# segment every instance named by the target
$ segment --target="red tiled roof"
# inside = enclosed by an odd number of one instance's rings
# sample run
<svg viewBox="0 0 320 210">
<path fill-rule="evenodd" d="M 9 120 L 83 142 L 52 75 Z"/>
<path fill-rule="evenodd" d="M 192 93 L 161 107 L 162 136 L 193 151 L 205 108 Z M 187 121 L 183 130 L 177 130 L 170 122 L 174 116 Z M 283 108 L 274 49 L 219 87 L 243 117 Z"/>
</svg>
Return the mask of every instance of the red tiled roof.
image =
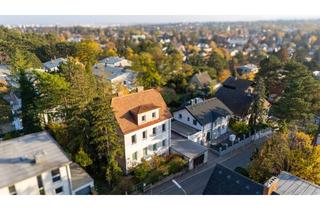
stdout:
<svg viewBox="0 0 320 210">
<path fill-rule="evenodd" d="M 161 95 L 157 90 L 153 89 L 147 90 L 118 97 L 113 98 L 111 104 L 117 121 L 123 134 L 129 133 L 162 121 L 168 119 L 173 118 L 166 104 Z M 153 121 L 139 125 L 136 122 L 136 121 L 130 112 L 131 111 L 138 108 L 136 107 L 140 107 L 142 111 L 143 110 L 151 108 L 151 107 L 160 108 L 159 113 L 159 118 Z"/>
<path fill-rule="evenodd" d="M 132 109 L 131 112 L 134 114 L 139 114 L 149 111 L 159 108 L 160 108 L 160 107 L 153 104 L 143 104 L 145 105 L 141 105 Z"/>
</svg>

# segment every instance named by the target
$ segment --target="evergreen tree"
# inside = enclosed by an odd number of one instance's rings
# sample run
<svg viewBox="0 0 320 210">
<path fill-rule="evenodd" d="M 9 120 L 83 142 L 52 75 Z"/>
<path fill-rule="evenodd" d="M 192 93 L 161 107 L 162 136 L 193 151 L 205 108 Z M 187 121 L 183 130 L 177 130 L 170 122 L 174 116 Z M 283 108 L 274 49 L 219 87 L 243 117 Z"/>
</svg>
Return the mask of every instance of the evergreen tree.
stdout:
<svg viewBox="0 0 320 210">
<path fill-rule="evenodd" d="M 253 105 L 251 111 L 251 115 L 249 121 L 249 125 L 253 127 L 256 127 L 259 123 L 263 123 L 266 116 L 267 115 L 265 105 L 266 96 L 265 93 L 265 87 L 263 79 L 260 77 L 258 77 L 255 89 L 255 92 Z"/>
<path fill-rule="evenodd" d="M 34 88 L 33 83 L 31 80 L 31 76 L 25 71 L 24 70 L 20 70 L 19 75 L 19 80 L 21 95 L 21 100 L 22 104 L 21 108 L 22 114 L 22 121 L 23 129 L 25 133 L 32 133 L 37 132 L 41 130 L 41 126 L 40 122 L 39 113 L 38 107 L 36 106 L 37 94 Z"/>
<path fill-rule="evenodd" d="M 319 113 L 320 109 L 320 82 L 313 78 L 312 74 L 308 70 L 306 67 L 301 64 L 295 62 L 292 62 L 286 65 L 286 67 L 289 71 L 289 72 L 286 78 L 286 86 L 283 94 L 279 101 L 273 106 L 272 110 L 275 115 L 280 118 L 286 120 L 290 122 L 295 121 L 304 126 L 307 122 L 313 121 L 315 114 Z"/>
</svg>

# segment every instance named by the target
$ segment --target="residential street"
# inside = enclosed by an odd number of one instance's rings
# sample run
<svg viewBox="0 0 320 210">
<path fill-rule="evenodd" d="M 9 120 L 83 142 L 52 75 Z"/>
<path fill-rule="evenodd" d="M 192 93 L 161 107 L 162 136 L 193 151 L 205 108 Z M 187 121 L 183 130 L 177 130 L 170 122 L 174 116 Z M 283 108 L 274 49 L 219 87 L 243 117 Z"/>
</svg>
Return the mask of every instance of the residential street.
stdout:
<svg viewBox="0 0 320 210">
<path fill-rule="evenodd" d="M 196 195 L 201 195 L 209 179 L 214 167 L 218 163 L 222 164 L 233 169 L 238 166 L 246 167 L 250 160 L 251 155 L 256 148 L 256 144 L 251 144 L 227 155 L 220 157 L 216 156 L 210 149 L 208 152 L 208 162 L 204 165 L 197 168 L 175 179 L 185 190 L 187 194 Z M 145 194 L 150 195 L 184 195 L 183 191 L 174 185 L 171 180 L 165 183 L 153 188 L 153 189 L 146 192 Z"/>
</svg>

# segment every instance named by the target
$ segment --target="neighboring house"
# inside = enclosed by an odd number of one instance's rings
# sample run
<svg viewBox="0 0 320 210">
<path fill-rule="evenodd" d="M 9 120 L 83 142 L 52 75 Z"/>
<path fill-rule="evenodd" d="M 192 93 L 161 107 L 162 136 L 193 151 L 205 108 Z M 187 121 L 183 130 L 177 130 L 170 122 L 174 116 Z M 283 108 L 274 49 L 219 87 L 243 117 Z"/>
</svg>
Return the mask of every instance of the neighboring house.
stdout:
<svg viewBox="0 0 320 210">
<path fill-rule="evenodd" d="M 58 71 L 59 70 L 59 66 L 63 63 L 66 62 L 66 59 L 62 58 L 57 58 L 59 59 L 54 59 L 46 62 L 42 64 L 44 65 L 43 66 L 46 72 L 50 72 L 49 73 Z"/>
<path fill-rule="evenodd" d="M 80 177 L 76 167 L 69 167 L 72 162 L 62 150 L 54 139 L 50 136 L 48 132 L 44 131 L 43 132 L 35 133 L 4 141 L 0 143 L 0 194 L 7 195 L 56 195 L 64 195 L 79 194 L 79 191 L 85 191 L 90 193 L 93 186 L 93 180 L 83 170 Z M 77 181 L 76 189 L 72 186 Z M 73 180 L 73 175 L 75 175 L 75 180 Z"/>
<path fill-rule="evenodd" d="M 248 65 L 241 66 L 236 68 L 237 72 L 241 75 L 247 75 L 251 73 L 255 74 L 259 72 L 259 68 L 255 65 L 253 64 L 246 64 Z"/>
<path fill-rule="evenodd" d="M 293 175 L 287 172 L 283 171 L 273 180 L 275 181 L 271 182 L 271 186 L 273 187 L 274 194 L 287 195 L 320 195 L 320 186 L 314 184 L 310 182 Z"/>
<path fill-rule="evenodd" d="M 171 120 L 172 116 L 168 109 L 168 108 L 161 95 L 157 90 L 153 89 L 147 90 L 138 90 L 138 92 L 118 97 L 113 98 L 111 104 L 114 111 L 115 117 L 120 127 L 124 142 L 124 159 L 119 161 L 125 173 L 127 173 L 144 159 L 148 160 L 153 155 L 165 155 L 169 153 L 169 148 L 171 144 Z"/>
<path fill-rule="evenodd" d="M 113 66 L 97 64 L 94 68 L 93 71 L 94 75 L 98 76 L 99 77 L 103 77 L 110 81 L 112 83 L 114 92 L 116 92 L 116 86 L 120 84 L 126 87 L 130 90 L 132 90 L 136 88 L 136 84 L 135 86 L 136 81 L 137 73 L 129 69 L 125 69 L 120 67 L 113 67 Z"/>
<path fill-rule="evenodd" d="M 234 77 L 229 77 L 216 92 L 215 96 L 229 108 L 233 113 L 235 117 L 242 119 L 249 119 L 250 115 L 249 116 L 249 111 L 254 100 L 253 90 L 253 82 L 249 80 L 239 79 L 238 79 Z"/>
<path fill-rule="evenodd" d="M 204 145 L 215 140 L 220 136 L 226 133 L 228 129 L 229 118 L 230 119 L 232 115 L 232 111 L 223 103 L 219 99 L 215 98 L 211 98 L 202 102 L 186 106 L 178 110 L 173 113 L 175 121 L 172 124 L 172 130 L 177 133 L 193 141 Z"/>
<path fill-rule="evenodd" d="M 146 36 L 144 35 L 132 35 L 131 37 L 133 42 L 137 42 L 137 43 L 141 41 L 139 40 L 145 40 L 146 38 Z"/>
<path fill-rule="evenodd" d="M 100 60 L 99 63 L 101 63 L 105 65 L 105 66 L 120 67 L 124 67 L 131 66 L 131 62 L 128 60 L 122 57 L 107 57 L 107 58 Z"/>
<path fill-rule="evenodd" d="M 257 183 L 250 179 L 224 166 L 219 164 L 217 164 L 214 169 L 205 188 L 203 192 L 204 195 L 263 195 L 264 189 L 264 185 Z"/>
<path fill-rule="evenodd" d="M 210 85 L 212 81 L 211 77 L 209 76 L 208 72 L 204 71 L 206 72 L 201 72 L 194 74 L 189 83 L 192 84 L 193 84 L 198 88 L 204 88 Z"/>
<path fill-rule="evenodd" d="M 320 195 L 320 186 L 311 183 L 287 172 L 283 171 L 276 177 L 275 176 L 271 177 L 268 181 L 263 184 L 258 183 L 222 165 L 218 164 L 215 167 L 203 192 L 204 195 Z"/>
</svg>

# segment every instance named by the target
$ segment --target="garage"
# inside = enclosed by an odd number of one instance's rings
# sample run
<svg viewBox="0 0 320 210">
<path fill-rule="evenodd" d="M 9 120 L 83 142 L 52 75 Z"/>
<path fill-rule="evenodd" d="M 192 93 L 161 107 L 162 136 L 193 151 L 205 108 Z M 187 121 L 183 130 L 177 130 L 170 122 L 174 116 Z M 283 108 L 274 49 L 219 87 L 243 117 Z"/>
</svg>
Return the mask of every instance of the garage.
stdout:
<svg viewBox="0 0 320 210">
<path fill-rule="evenodd" d="M 193 165 L 194 168 L 204 163 L 204 156 L 206 155 L 203 154 L 201 155 L 200 156 L 195 158 L 193 162 L 193 163 L 194 167 Z"/>
<path fill-rule="evenodd" d="M 172 136 L 170 151 L 171 153 L 175 153 L 183 156 L 189 163 L 189 170 L 190 170 L 207 162 L 208 150 L 206 147 L 202 146 L 199 144 L 185 138 L 173 132 L 172 133 L 171 138 Z"/>
</svg>

